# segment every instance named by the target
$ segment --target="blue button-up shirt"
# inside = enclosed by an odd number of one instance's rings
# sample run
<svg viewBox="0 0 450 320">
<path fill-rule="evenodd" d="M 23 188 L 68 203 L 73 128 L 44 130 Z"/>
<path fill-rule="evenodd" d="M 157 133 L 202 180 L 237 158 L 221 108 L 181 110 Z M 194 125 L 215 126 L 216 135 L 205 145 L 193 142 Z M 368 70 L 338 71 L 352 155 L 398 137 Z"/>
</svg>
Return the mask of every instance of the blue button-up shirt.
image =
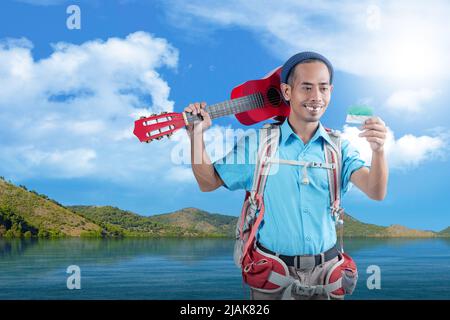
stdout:
<svg viewBox="0 0 450 320">
<path fill-rule="evenodd" d="M 302 184 L 302 166 L 280 164 L 272 167 L 273 172 L 267 177 L 264 195 L 265 212 L 263 221 L 258 232 L 258 241 L 267 248 L 280 254 L 291 255 L 317 254 L 326 251 L 336 243 L 336 237 L 335 224 L 330 212 L 330 197 L 328 184 L 327 169 L 317 168 L 307 168 L 308 172 L 309 184 Z M 224 186 L 230 190 L 244 189 L 251 191 L 259 140 L 259 131 L 244 136 L 225 157 L 215 162 L 214 167 L 224 182 Z M 287 120 L 281 126 L 278 154 L 280 159 L 303 161 L 308 162 L 312 161 L 325 163 L 325 156 L 323 146 L 323 139 L 331 142 L 329 135 L 320 123 L 314 135 L 306 145 L 293 131 Z M 358 151 L 350 145 L 348 140 L 343 139 L 342 144 L 342 178 L 341 195 L 345 194 L 351 185 L 350 177 L 353 172 L 364 166 L 364 162 L 360 157 Z"/>
</svg>

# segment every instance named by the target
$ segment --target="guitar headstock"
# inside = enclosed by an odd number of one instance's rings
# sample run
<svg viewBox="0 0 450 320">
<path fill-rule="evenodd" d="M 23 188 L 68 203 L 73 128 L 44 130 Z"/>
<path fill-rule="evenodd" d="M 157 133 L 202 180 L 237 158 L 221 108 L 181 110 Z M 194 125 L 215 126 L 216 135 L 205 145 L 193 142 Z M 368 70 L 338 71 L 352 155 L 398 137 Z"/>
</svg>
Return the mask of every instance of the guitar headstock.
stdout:
<svg viewBox="0 0 450 320">
<path fill-rule="evenodd" d="M 138 120 L 135 121 L 135 126 L 133 132 L 141 142 L 146 142 L 148 143 L 154 140 L 160 140 L 165 136 L 169 137 L 177 130 L 184 127 L 186 125 L 185 120 L 182 113 L 169 112 L 162 112 L 160 115 L 154 114 L 148 117 L 142 117 Z"/>
</svg>

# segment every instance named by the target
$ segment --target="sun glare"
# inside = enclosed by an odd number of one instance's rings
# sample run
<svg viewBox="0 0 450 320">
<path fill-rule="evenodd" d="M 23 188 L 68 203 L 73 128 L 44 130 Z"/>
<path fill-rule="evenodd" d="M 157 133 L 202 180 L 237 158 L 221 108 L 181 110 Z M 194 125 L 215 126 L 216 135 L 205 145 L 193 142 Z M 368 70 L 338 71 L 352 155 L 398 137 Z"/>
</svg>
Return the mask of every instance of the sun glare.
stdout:
<svg viewBox="0 0 450 320">
<path fill-rule="evenodd" d="M 383 73 L 392 79 L 396 79 L 412 81 L 425 81 L 434 80 L 443 77 L 448 58 L 442 56 L 443 52 L 439 38 L 439 34 L 441 31 L 437 28 L 430 28 L 430 26 L 426 29 L 412 21 L 404 24 L 401 30 L 394 30 L 382 41 L 385 42 L 383 51 L 385 56 L 383 60 L 386 61 L 386 69 Z"/>
</svg>

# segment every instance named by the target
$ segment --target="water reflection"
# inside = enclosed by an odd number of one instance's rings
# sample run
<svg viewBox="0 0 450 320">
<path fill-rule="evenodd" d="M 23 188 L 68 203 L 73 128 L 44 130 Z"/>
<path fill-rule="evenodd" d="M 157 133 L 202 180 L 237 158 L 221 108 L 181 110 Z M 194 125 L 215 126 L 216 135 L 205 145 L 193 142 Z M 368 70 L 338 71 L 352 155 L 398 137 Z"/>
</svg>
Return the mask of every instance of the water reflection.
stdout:
<svg viewBox="0 0 450 320">
<path fill-rule="evenodd" d="M 230 239 L 147 239 L 131 238 L 129 239 L 60 239 L 56 240 L 34 239 L 8 240 L 0 238 L 0 299 L 58 299 L 63 298 L 78 299 L 246 299 L 248 292 L 242 289 L 240 271 L 234 266 L 233 259 L 234 240 Z M 450 239 L 382 239 L 346 238 L 344 250 L 354 258 L 360 271 L 360 279 L 356 294 L 350 299 L 443 298 L 450 298 Z M 65 282 L 67 277 L 66 268 L 71 264 L 79 265 L 83 273 L 83 290 L 76 292 L 67 290 Z M 370 291 L 364 286 L 368 275 L 365 270 L 371 265 L 380 265 L 383 276 L 383 291 Z"/>
<path fill-rule="evenodd" d="M 220 257 L 233 257 L 234 240 L 225 238 L 215 239 L 193 239 L 173 238 L 151 239 L 146 238 L 110 239 L 90 239 L 70 238 L 68 239 L 0 239 L 0 259 L 6 259 L 11 263 L 17 262 L 22 263 L 25 258 L 32 264 L 33 258 L 46 257 L 51 265 L 52 258 L 60 258 L 67 257 L 73 260 L 94 258 L 99 263 L 111 263 L 118 259 L 122 260 L 145 255 L 183 262 L 193 262 Z M 387 239 L 369 238 L 345 238 L 344 243 L 344 250 L 351 254 L 357 254 L 361 251 L 372 251 L 381 248 L 401 249 L 403 247 L 413 247 L 417 245 L 433 243 L 450 246 L 450 238 L 420 239 L 391 238 Z"/>
<path fill-rule="evenodd" d="M 48 258 L 48 262 L 49 266 L 60 259 L 66 257 L 74 261 L 79 260 L 89 260 L 93 258 L 99 263 L 112 263 L 116 260 L 130 259 L 141 256 L 151 256 L 184 262 L 191 262 L 200 261 L 221 256 L 228 256 L 232 257 L 232 250 L 234 242 L 230 239 L 177 239 L 173 238 L 157 239 L 143 239 L 139 238 L 121 239 L 84 239 L 75 238 L 71 239 L 0 239 L 0 259 L 8 259 L 10 265 L 16 262 L 21 264 L 25 258 L 29 263 L 33 263 L 38 258 Z"/>
</svg>

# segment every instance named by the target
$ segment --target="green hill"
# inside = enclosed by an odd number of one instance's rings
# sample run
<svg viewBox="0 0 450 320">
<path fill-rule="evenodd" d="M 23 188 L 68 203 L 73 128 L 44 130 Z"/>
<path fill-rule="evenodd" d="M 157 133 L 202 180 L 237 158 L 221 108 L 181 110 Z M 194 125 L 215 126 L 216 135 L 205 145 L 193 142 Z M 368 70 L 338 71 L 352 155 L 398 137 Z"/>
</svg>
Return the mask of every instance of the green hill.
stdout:
<svg viewBox="0 0 450 320">
<path fill-rule="evenodd" d="M 98 225 L 65 208 L 61 205 L 43 195 L 40 195 L 33 191 L 29 191 L 24 187 L 18 187 L 0 178 L 0 236 L 11 237 L 18 237 L 22 236 L 29 237 L 34 236 L 49 237 L 72 236 L 78 236 L 101 235 L 104 230 Z"/>
<path fill-rule="evenodd" d="M 196 208 L 185 208 L 175 212 L 166 214 L 154 215 L 148 218 L 153 221 L 178 226 L 184 228 L 192 228 L 196 230 L 232 237 L 234 235 L 237 218 L 232 216 L 217 214 L 212 214 Z"/>
<path fill-rule="evenodd" d="M 386 227 L 361 222 L 358 220 L 347 214 L 344 217 L 344 237 L 380 237 L 384 235 L 384 231 Z"/>
<path fill-rule="evenodd" d="M 450 237 L 450 226 L 448 227 L 447 228 L 443 230 L 438 233 L 439 236 Z"/>
<path fill-rule="evenodd" d="M 188 236 L 216 236 L 233 237 L 236 223 L 238 217 L 218 214 L 212 214 L 196 208 L 186 208 L 175 212 L 144 217 L 128 211 L 124 211 L 117 208 L 109 207 L 75 206 L 70 208 L 84 216 L 89 218 L 102 225 L 109 223 L 124 230 L 125 235 L 140 236 L 147 236 L 151 235 L 160 236 L 174 236 L 179 235 L 184 232 Z M 433 232 L 411 229 L 398 225 L 392 225 L 388 227 L 371 224 L 363 223 L 347 214 L 344 218 L 345 223 L 344 234 L 345 237 L 405 237 L 418 238 L 435 237 L 441 235 Z M 170 233 L 168 227 L 173 227 Z"/>
<path fill-rule="evenodd" d="M 435 232 L 410 229 L 400 225 L 392 225 L 388 227 L 365 223 L 361 222 L 347 214 L 344 218 L 344 233 L 345 237 L 401 237 L 422 238 L 426 238 L 438 236 Z"/>
<path fill-rule="evenodd" d="M 122 232 L 124 236 L 150 236 L 161 237 L 166 236 L 171 237 L 225 237 L 231 235 L 232 221 L 235 221 L 235 217 L 208 213 L 194 208 L 183 209 L 172 213 L 150 216 L 142 216 L 129 211 L 125 211 L 111 206 L 70 206 L 71 210 L 104 226 L 109 229 L 112 227 Z"/>
</svg>

